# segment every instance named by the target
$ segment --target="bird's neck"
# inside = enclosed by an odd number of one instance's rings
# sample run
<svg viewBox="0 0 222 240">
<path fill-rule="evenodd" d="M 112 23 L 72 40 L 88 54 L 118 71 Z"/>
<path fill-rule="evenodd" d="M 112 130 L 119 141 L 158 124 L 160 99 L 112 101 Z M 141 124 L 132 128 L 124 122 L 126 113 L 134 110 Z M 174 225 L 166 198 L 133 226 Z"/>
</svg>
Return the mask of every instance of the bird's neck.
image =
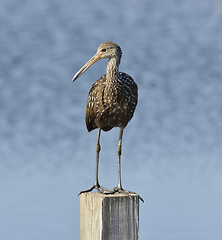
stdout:
<svg viewBox="0 0 222 240">
<path fill-rule="evenodd" d="M 119 75 L 119 70 L 120 58 L 114 57 L 112 58 L 110 58 L 107 65 L 106 79 L 107 85 L 116 85 L 118 81 Z"/>
</svg>

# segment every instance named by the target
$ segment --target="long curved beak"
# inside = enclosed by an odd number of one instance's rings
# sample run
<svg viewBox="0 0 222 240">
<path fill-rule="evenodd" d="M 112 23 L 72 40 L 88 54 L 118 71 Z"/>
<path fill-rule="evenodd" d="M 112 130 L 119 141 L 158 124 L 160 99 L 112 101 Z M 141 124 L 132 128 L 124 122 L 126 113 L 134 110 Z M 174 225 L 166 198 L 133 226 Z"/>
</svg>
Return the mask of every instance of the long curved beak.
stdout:
<svg viewBox="0 0 222 240">
<path fill-rule="evenodd" d="M 78 77 L 79 77 L 93 64 L 97 61 L 101 59 L 101 56 L 99 54 L 95 54 L 80 70 L 76 73 L 72 80 L 73 83 Z"/>
</svg>

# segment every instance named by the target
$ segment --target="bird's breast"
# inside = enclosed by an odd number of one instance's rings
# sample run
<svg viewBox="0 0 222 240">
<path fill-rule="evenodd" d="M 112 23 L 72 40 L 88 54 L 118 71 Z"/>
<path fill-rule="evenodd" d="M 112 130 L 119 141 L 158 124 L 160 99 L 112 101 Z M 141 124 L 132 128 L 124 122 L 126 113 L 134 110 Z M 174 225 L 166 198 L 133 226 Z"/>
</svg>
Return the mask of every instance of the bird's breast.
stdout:
<svg viewBox="0 0 222 240">
<path fill-rule="evenodd" d="M 97 127 L 101 127 L 105 132 L 113 127 L 125 127 L 132 117 L 137 103 L 137 87 L 135 83 L 129 79 L 122 80 L 116 81 L 109 85 L 106 80 L 107 80 L 105 74 L 102 78 L 95 82 L 90 91 L 88 98 L 87 106 L 86 111 L 86 121 L 87 127 L 89 131 Z"/>
</svg>

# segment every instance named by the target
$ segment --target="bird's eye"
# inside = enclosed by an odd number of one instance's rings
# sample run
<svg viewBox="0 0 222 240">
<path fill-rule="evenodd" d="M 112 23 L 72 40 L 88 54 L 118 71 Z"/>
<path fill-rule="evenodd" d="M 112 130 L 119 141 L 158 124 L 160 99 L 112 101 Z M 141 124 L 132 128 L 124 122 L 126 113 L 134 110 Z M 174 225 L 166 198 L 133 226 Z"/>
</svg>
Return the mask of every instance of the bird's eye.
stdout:
<svg viewBox="0 0 222 240">
<path fill-rule="evenodd" d="M 106 49 L 104 48 L 100 50 L 103 52 L 106 52 Z"/>
</svg>

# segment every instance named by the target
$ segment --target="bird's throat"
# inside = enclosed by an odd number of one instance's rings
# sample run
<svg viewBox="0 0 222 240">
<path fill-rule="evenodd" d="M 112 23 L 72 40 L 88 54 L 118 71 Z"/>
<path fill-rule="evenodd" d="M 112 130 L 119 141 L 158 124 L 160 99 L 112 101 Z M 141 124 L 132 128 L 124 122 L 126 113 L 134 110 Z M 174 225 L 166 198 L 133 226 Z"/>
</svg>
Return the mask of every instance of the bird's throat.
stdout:
<svg viewBox="0 0 222 240">
<path fill-rule="evenodd" d="M 119 73 L 119 66 L 120 60 L 118 58 L 114 57 L 110 59 L 109 60 L 109 61 L 107 65 L 106 79 L 107 85 L 114 85 L 118 83 Z"/>
</svg>

